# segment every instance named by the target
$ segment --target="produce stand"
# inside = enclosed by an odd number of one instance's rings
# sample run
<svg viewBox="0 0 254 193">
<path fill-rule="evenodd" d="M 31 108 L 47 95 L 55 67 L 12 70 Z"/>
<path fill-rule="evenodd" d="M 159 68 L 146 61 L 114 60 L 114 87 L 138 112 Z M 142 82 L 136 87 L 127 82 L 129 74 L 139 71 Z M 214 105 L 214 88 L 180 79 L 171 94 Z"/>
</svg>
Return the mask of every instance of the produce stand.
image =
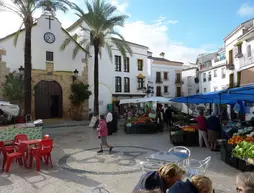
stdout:
<svg viewBox="0 0 254 193">
<path fill-rule="evenodd" d="M 128 134 L 146 134 L 157 133 L 157 123 L 153 121 L 153 120 L 148 117 L 143 115 L 144 116 L 137 117 L 133 117 L 125 121 L 125 127 L 124 131 Z"/>
<path fill-rule="evenodd" d="M 225 126 L 229 129 L 226 129 L 225 136 L 227 136 L 228 140 L 226 140 L 220 141 L 221 146 L 220 150 L 221 156 L 221 160 L 222 160 L 229 165 L 239 170 L 244 172 L 247 171 L 254 171 L 254 136 L 253 127 L 244 127 L 245 123 L 230 123 L 232 129 L 230 129 L 229 125 Z"/>
<path fill-rule="evenodd" d="M 25 134 L 27 135 L 29 139 L 38 139 L 42 138 L 42 127 L 34 127 L 36 126 L 32 123 L 29 123 L 25 124 L 18 124 L 4 127 L 0 127 L 0 141 L 7 141 L 15 139 L 13 138 L 18 134 Z"/>
<path fill-rule="evenodd" d="M 196 124 L 192 124 L 184 125 L 172 124 L 174 125 L 170 128 L 169 133 L 170 137 L 170 141 L 175 145 L 192 146 L 197 146 L 198 144 L 198 133 L 197 126 Z"/>
</svg>

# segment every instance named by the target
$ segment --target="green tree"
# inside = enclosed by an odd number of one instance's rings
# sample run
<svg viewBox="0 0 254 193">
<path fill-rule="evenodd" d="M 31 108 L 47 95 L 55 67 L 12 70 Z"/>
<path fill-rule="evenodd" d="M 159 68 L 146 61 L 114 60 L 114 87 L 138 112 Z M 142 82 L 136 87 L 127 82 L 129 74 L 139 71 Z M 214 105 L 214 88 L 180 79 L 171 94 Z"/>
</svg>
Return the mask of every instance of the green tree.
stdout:
<svg viewBox="0 0 254 193">
<path fill-rule="evenodd" d="M 72 92 L 69 98 L 70 98 L 72 104 L 78 108 L 77 115 L 76 113 L 76 119 L 80 119 L 78 117 L 80 116 L 83 109 L 83 104 L 85 101 L 85 100 L 89 99 L 90 95 L 92 94 L 89 89 L 89 85 L 84 83 L 80 81 L 75 81 L 71 86 L 71 92 Z"/>
<path fill-rule="evenodd" d="M 32 89 L 31 82 L 32 81 L 31 76 L 32 66 L 31 43 L 32 31 L 32 27 L 34 23 L 34 18 L 33 16 L 35 12 L 41 9 L 53 14 L 58 10 L 67 11 L 69 3 L 67 0 L 7 0 L 9 1 L 0 0 L 0 10 L 8 11 L 12 12 L 17 15 L 22 19 L 22 23 L 14 39 L 14 45 L 16 46 L 19 34 L 23 25 L 25 29 L 25 34 L 24 57 L 24 65 L 25 69 L 24 76 L 24 102 L 25 114 L 31 114 Z"/>
<path fill-rule="evenodd" d="M 64 50 L 66 46 L 70 43 L 72 38 L 76 40 L 80 40 L 79 43 L 86 51 L 90 50 L 90 45 L 94 50 L 94 115 L 99 115 L 99 63 L 98 58 L 100 54 L 101 57 L 101 50 L 103 47 L 107 50 L 109 55 L 112 61 L 112 49 L 114 45 L 121 53 L 125 58 L 127 52 L 132 55 L 132 51 L 122 35 L 115 30 L 116 27 L 123 27 L 125 19 L 128 17 L 124 15 L 120 15 L 116 16 L 115 11 L 116 13 L 117 8 L 109 3 L 107 3 L 103 0 L 95 0 L 91 2 L 86 1 L 86 5 L 85 10 L 89 10 L 86 12 L 73 2 L 71 6 L 75 13 L 79 18 L 80 24 L 81 22 L 80 28 L 86 35 L 79 36 L 76 34 L 71 38 L 66 39 L 61 46 L 61 50 Z M 78 46 L 76 46 L 73 51 L 73 58 L 75 58 L 78 52 L 81 48 Z M 88 28 L 81 26 L 83 22 L 87 24 Z"/>
<path fill-rule="evenodd" d="M 6 76 L 5 82 L 2 85 L 1 90 L 1 94 L 4 99 L 11 102 L 17 103 L 21 104 L 20 103 L 24 101 L 24 84 L 21 82 L 23 81 L 21 77 L 19 76 L 15 76 L 15 72 L 14 72 L 7 75 Z"/>
</svg>

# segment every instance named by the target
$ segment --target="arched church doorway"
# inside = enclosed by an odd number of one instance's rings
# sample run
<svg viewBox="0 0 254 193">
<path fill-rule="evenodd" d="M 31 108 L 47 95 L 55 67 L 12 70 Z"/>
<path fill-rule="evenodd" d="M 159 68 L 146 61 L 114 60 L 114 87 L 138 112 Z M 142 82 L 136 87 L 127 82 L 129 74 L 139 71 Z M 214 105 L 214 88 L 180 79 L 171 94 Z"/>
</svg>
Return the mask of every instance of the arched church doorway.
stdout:
<svg viewBox="0 0 254 193">
<path fill-rule="evenodd" d="M 56 118 L 60 118 L 63 116 L 62 95 L 62 88 L 60 84 L 58 82 L 54 81 L 49 81 L 41 80 L 35 87 L 35 113 L 36 119 L 45 119 Z"/>
</svg>

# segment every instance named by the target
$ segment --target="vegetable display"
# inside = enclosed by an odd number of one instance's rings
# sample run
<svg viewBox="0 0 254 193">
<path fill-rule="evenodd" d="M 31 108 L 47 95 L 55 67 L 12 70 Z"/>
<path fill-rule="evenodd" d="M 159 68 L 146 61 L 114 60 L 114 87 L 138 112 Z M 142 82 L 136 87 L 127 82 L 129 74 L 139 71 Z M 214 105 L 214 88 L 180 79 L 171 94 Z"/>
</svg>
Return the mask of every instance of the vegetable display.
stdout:
<svg viewBox="0 0 254 193">
<path fill-rule="evenodd" d="M 232 145 L 240 143 L 244 141 L 249 142 L 254 142 L 254 137 L 247 136 L 243 136 L 235 135 L 233 137 L 228 140 L 228 144 L 231 144 Z"/>
<path fill-rule="evenodd" d="M 252 142 L 248 142 L 244 141 L 242 142 L 241 142 L 233 149 L 232 154 L 236 157 L 247 160 L 250 159 L 254 159 L 254 143 Z"/>
<path fill-rule="evenodd" d="M 183 131 L 190 132 L 195 132 L 198 128 L 198 126 L 194 125 L 187 125 L 183 127 Z"/>
</svg>

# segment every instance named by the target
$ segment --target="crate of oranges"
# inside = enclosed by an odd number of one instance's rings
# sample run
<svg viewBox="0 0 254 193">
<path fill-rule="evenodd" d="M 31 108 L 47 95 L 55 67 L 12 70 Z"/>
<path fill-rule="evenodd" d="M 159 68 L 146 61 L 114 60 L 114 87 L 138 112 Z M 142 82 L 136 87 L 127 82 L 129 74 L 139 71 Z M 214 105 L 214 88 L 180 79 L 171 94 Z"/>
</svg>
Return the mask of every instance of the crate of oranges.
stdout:
<svg viewBox="0 0 254 193">
<path fill-rule="evenodd" d="M 254 142 L 254 137 L 249 137 L 236 135 L 234 136 L 228 140 L 228 144 L 234 145 L 239 143 L 243 141 L 250 142 Z"/>
</svg>

